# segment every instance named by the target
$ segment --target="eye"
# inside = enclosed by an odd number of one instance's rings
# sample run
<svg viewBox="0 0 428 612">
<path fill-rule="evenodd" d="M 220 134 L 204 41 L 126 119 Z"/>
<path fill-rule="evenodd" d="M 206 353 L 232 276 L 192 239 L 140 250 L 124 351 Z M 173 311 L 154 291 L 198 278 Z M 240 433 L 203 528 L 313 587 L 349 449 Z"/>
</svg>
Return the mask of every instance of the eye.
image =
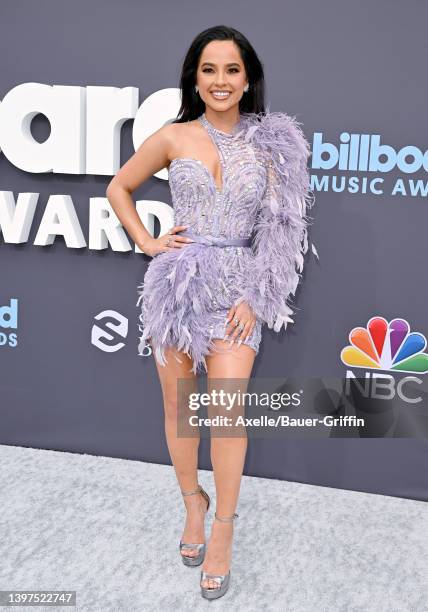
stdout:
<svg viewBox="0 0 428 612">
<path fill-rule="evenodd" d="M 212 68 L 207 68 L 209 67 L 202 69 L 202 72 L 212 71 Z M 239 69 L 237 68 L 232 68 L 228 70 L 231 70 L 229 71 L 235 72 L 239 72 Z"/>
</svg>

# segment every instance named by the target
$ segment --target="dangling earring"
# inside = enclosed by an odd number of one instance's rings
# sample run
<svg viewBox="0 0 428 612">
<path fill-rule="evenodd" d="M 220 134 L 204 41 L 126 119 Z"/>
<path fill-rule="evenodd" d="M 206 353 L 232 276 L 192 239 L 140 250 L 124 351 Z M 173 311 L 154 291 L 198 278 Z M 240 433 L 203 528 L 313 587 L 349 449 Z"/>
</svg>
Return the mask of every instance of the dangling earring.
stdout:
<svg viewBox="0 0 428 612">
<path fill-rule="evenodd" d="M 198 93 L 199 89 L 199 88 L 196 84 L 195 86 L 195 92 Z"/>
<path fill-rule="evenodd" d="M 248 84 L 244 87 L 243 91 L 246 93 L 248 92 L 249 88 L 249 84 L 247 83 Z"/>
</svg>

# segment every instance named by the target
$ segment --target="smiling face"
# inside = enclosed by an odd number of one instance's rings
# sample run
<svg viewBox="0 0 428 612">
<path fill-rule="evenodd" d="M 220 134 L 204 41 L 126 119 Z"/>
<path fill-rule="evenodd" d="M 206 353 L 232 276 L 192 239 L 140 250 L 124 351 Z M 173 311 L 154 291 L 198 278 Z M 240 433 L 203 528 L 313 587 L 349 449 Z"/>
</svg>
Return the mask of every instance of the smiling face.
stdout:
<svg viewBox="0 0 428 612">
<path fill-rule="evenodd" d="M 248 82 L 243 61 L 241 57 L 239 48 L 232 40 L 220 41 L 211 42 L 205 46 L 201 54 L 197 71 L 196 82 L 199 88 L 199 95 L 206 105 L 216 111 L 223 111 L 231 109 L 237 105 L 244 94 L 244 88 Z"/>
</svg>

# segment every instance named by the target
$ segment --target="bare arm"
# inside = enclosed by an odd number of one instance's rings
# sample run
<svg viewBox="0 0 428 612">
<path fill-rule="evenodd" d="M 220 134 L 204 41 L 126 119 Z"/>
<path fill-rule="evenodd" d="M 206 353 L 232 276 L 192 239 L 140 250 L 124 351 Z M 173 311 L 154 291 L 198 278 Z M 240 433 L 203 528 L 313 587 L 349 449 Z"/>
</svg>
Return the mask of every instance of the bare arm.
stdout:
<svg viewBox="0 0 428 612">
<path fill-rule="evenodd" d="M 133 155 L 120 169 L 108 185 L 106 192 L 107 197 L 118 218 L 137 246 L 146 253 L 152 256 L 162 251 L 170 250 L 175 247 L 168 247 L 164 245 L 165 241 L 160 238 L 154 239 L 144 226 L 138 214 L 131 195 L 141 184 L 167 165 L 170 161 L 169 153 L 172 149 L 176 126 L 171 124 L 162 127 L 144 141 Z M 176 236 L 174 241 L 189 242 L 184 237 Z M 176 226 L 173 230 L 180 231 L 185 226 Z"/>
</svg>

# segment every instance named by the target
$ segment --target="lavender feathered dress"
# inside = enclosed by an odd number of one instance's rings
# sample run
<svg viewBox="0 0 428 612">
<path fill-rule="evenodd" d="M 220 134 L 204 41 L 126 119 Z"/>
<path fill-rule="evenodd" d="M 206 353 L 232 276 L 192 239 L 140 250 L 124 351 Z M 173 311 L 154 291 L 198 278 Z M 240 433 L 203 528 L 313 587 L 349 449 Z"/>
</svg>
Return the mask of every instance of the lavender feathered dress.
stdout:
<svg viewBox="0 0 428 612">
<path fill-rule="evenodd" d="M 165 366 L 165 348 L 171 344 L 193 358 L 193 372 L 206 367 L 205 355 L 223 350 L 215 346 L 215 338 L 224 338 L 224 319 L 231 305 L 246 301 L 257 316 L 257 323 L 250 337 L 244 342 L 258 352 L 263 322 L 278 332 L 291 321 L 290 297 L 295 292 L 303 266 L 303 256 L 307 250 L 307 208 L 313 204 L 307 161 L 311 150 L 296 119 L 282 112 L 265 113 L 242 113 L 231 134 L 218 130 L 202 114 L 199 118 L 217 148 L 222 168 L 222 189 L 218 190 L 213 176 L 201 161 L 189 158 L 174 158 L 169 167 L 169 182 L 172 198 L 175 225 L 191 225 L 180 234 L 193 237 L 196 241 L 181 248 L 155 255 L 150 262 L 142 283 L 138 288 L 137 306 L 141 304 L 140 325 L 140 353 L 145 344 L 151 344 L 158 362 Z"/>
</svg>

